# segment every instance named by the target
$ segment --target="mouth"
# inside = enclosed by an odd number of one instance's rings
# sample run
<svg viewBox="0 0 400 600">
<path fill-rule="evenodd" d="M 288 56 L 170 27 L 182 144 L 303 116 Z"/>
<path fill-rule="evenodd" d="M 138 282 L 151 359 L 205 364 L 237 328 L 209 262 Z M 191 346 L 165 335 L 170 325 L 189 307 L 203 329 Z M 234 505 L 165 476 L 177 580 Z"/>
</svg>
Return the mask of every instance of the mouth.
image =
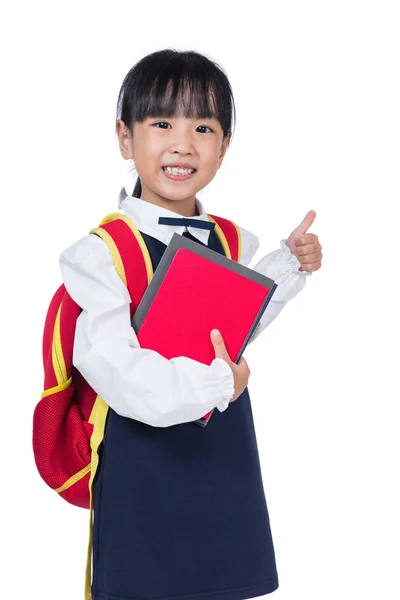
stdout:
<svg viewBox="0 0 400 600">
<path fill-rule="evenodd" d="M 164 172 L 165 176 L 174 181 L 185 181 L 193 177 L 197 170 L 196 169 L 180 168 L 162 167 L 162 171 Z"/>
</svg>

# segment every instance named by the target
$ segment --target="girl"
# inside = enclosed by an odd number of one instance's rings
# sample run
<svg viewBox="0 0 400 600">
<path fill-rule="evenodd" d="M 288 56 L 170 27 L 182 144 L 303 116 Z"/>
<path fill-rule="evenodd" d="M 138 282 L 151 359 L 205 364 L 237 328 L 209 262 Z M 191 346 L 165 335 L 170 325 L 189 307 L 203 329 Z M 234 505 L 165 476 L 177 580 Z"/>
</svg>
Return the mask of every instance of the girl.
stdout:
<svg viewBox="0 0 400 600">
<path fill-rule="evenodd" d="M 66 290 L 82 308 L 75 331 L 73 364 L 109 407 L 100 460 L 93 486 L 94 515 L 92 600 L 241 600 L 271 593 L 279 586 L 248 388 L 249 369 L 244 358 L 236 365 L 230 359 L 221 336 L 211 339 L 217 356 L 209 366 L 182 356 L 169 360 L 151 350 L 141 348 L 130 323 L 128 290 L 117 274 L 110 254 L 102 239 L 90 234 L 61 253 L 60 264 Z M 192 224 L 208 222 L 206 210 L 195 195 L 215 177 L 231 140 L 235 110 L 232 91 L 226 75 L 218 65 L 199 53 L 166 49 L 144 57 L 126 74 L 118 98 L 116 130 L 123 159 L 133 159 L 139 177 L 131 196 L 125 186 L 120 193 L 119 206 L 141 231 L 155 270 L 175 231 L 220 253 L 225 253 L 215 232 Z M 305 276 L 320 267 L 315 258 L 308 270 L 299 271 L 300 262 L 283 240 L 280 248 L 259 261 L 255 269 L 275 279 L 279 286 L 261 321 L 254 340 L 305 284 Z M 241 264 L 248 265 L 258 248 L 258 237 L 241 227 L 242 242 Z M 160 217 L 191 217 L 191 226 L 159 223 Z M 192 422 L 217 407 L 206 427 L 194 427 Z"/>
</svg>

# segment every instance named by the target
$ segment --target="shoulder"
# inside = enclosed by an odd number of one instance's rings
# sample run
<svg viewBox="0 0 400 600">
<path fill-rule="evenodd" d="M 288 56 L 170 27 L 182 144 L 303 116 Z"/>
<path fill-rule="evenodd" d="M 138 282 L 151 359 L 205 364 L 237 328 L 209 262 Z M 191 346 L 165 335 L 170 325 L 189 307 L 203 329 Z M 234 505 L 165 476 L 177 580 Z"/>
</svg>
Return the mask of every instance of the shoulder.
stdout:
<svg viewBox="0 0 400 600">
<path fill-rule="evenodd" d="M 110 252 L 102 238 L 94 234 L 89 234 L 64 250 L 59 256 L 59 264 L 64 284 L 69 294 L 80 307 L 96 310 L 101 306 L 124 303 L 129 303 L 130 299 L 129 292 L 117 272 Z"/>
<path fill-rule="evenodd" d="M 101 280 L 110 279 L 114 281 L 119 278 L 110 252 L 107 246 L 101 237 L 91 233 L 77 241 L 63 251 L 59 257 L 59 266 L 61 270 L 65 285 L 70 279 L 85 280 Z"/>
<path fill-rule="evenodd" d="M 71 265 L 78 265 L 97 255 L 102 256 L 109 254 L 107 247 L 101 238 L 94 234 L 90 234 L 80 239 L 64 250 L 60 255 L 60 263 L 65 263 Z"/>
</svg>

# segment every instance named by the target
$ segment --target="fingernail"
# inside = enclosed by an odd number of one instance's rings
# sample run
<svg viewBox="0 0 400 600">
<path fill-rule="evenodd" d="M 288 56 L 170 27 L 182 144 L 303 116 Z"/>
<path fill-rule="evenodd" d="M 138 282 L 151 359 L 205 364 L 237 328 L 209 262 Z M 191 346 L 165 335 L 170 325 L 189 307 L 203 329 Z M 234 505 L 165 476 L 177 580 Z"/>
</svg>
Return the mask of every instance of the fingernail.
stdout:
<svg viewBox="0 0 400 600">
<path fill-rule="evenodd" d="M 219 336 L 219 331 L 216 329 L 214 329 L 211 331 L 211 335 L 216 338 L 217 337 Z"/>
</svg>

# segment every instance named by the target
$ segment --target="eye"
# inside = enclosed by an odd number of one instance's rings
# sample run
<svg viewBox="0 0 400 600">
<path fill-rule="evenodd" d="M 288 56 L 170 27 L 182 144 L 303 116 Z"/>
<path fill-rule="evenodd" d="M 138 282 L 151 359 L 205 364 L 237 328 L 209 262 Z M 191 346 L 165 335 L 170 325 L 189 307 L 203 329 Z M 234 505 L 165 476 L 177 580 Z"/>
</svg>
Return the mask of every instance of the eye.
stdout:
<svg viewBox="0 0 400 600">
<path fill-rule="evenodd" d="M 166 126 L 170 125 L 169 123 L 161 121 L 162 122 L 158 122 L 153 124 L 154 126 L 163 125 L 168 125 Z M 164 129 L 167 127 L 158 127 Z"/>
<path fill-rule="evenodd" d="M 199 125 L 198 129 L 203 128 L 204 130 L 204 128 L 209 130 L 210 132 L 214 131 L 209 127 L 204 125 L 200 126 Z"/>
<path fill-rule="evenodd" d="M 168 123 L 164 121 L 158 121 L 160 122 L 153 123 L 153 126 L 158 128 L 163 129 L 171 128 L 171 125 Z M 204 125 L 201 126 L 198 126 L 197 130 L 198 129 L 203 129 L 203 131 L 202 130 L 201 133 L 206 133 L 211 132 L 212 134 L 213 130 L 208 126 Z M 207 130 L 209 131 L 204 131 L 205 130 Z"/>
</svg>

